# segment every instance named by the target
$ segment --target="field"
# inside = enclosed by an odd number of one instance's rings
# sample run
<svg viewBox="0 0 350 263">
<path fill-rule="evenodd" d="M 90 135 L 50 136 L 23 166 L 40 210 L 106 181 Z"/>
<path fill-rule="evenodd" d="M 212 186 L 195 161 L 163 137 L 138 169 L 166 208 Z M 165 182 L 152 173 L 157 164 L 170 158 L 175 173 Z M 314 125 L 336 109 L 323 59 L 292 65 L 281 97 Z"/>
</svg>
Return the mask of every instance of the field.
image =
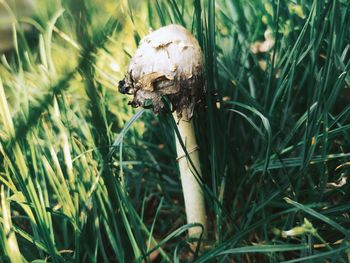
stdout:
<svg viewBox="0 0 350 263">
<path fill-rule="evenodd" d="M 350 159 L 350 3 L 346 0 L 236 0 L 143 0 L 37 0 L 32 14 L 20 14 L 21 7 L 7 4 L 14 1 L 0 0 L 0 48 L 6 39 L 1 26 L 2 10 L 13 10 L 9 29 L 14 28 L 16 33 L 9 35 L 6 43 L 13 43 L 10 50 L 0 52 L 0 262 L 303 262 L 348 262 L 350 258 L 350 186 L 348 182 Z M 127 104 L 132 98 L 118 92 L 118 82 L 124 78 L 130 60 L 141 40 L 149 31 L 170 24 L 183 25 L 196 37 L 204 53 L 205 99 L 196 109 L 193 117 L 203 178 L 201 182 L 206 204 L 207 235 L 194 242 L 186 232 L 197 224 L 187 224 L 182 189 L 176 156 L 175 141 L 177 126 L 171 114 L 154 114 L 150 109 L 132 108 Z"/>
</svg>

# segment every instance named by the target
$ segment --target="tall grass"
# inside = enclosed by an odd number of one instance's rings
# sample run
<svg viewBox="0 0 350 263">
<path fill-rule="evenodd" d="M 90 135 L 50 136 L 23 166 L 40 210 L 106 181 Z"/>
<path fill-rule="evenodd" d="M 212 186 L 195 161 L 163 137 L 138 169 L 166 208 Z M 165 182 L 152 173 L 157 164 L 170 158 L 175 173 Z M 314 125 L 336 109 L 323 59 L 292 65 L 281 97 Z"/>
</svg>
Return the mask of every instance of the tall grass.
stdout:
<svg viewBox="0 0 350 263">
<path fill-rule="evenodd" d="M 182 261 L 209 262 L 317 262 L 322 261 L 347 262 L 349 251 L 349 185 L 347 181 L 349 171 L 350 115 L 349 101 L 350 33 L 350 2 L 342 0 L 273 1 L 179 0 L 147 0 L 139 6 L 132 1 L 66 1 L 48 3 L 41 1 L 35 18 L 24 21 L 35 26 L 34 39 L 19 36 L 14 53 L 1 57 L 0 72 L 0 262 L 43 261 L 58 262 L 177 262 Z M 146 34 L 148 26 L 155 28 L 171 23 L 182 24 L 196 35 L 204 51 L 206 64 L 206 100 L 194 116 L 201 156 L 209 224 L 205 250 L 197 254 L 187 243 L 186 231 L 193 225 L 186 225 L 180 182 L 176 165 L 172 121 L 169 116 L 153 114 L 143 110 L 135 112 L 127 106 L 128 99 L 117 93 L 117 81 L 121 79 L 128 60 L 140 38 Z M 272 41 L 267 51 L 261 47 Z M 121 69 L 113 70 L 117 64 Z"/>
</svg>

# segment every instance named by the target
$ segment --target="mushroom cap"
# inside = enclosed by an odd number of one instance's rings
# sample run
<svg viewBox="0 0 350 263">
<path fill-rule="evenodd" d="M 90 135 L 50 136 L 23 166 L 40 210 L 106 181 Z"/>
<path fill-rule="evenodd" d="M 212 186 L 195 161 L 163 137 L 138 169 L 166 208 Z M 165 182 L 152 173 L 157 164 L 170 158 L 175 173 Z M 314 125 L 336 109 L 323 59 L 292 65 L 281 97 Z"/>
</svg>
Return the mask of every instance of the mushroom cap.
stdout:
<svg viewBox="0 0 350 263">
<path fill-rule="evenodd" d="M 188 119 L 192 117 L 194 106 L 202 99 L 204 92 L 203 69 L 203 55 L 198 42 L 192 34 L 188 30 L 181 26 L 177 25 L 170 25 L 161 28 L 145 36 L 141 41 L 138 48 L 135 53 L 130 62 L 126 76 L 120 83 L 119 92 L 134 94 L 133 100 L 130 104 L 135 107 L 141 106 L 146 107 L 150 101 L 155 113 L 164 111 L 164 104 L 162 100 L 162 96 L 167 96 L 171 103 L 174 111 L 175 109 L 180 117 L 184 110 Z"/>
</svg>

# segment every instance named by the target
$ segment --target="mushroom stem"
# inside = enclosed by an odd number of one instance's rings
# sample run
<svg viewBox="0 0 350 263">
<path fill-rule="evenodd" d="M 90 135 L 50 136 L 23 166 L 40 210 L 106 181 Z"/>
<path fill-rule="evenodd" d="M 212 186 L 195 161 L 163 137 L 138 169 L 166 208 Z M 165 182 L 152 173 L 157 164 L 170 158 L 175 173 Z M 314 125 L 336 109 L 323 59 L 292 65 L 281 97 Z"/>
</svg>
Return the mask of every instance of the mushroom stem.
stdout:
<svg viewBox="0 0 350 263">
<path fill-rule="evenodd" d="M 173 115 L 178 127 L 179 133 L 189 156 L 195 169 L 194 170 L 176 134 L 175 135 L 176 140 L 177 160 L 178 161 L 183 191 L 185 207 L 187 219 L 187 223 L 199 223 L 203 225 L 204 230 L 203 237 L 206 237 L 206 232 L 207 226 L 204 196 L 199 179 L 200 178 L 196 178 L 196 174 L 201 177 L 202 176 L 200 167 L 198 146 L 196 141 L 193 124 L 192 120 L 188 120 L 183 117 L 179 119 L 175 111 Z M 189 229 L 189 237 L 198 238 L 202 235 L 202 227 L 193 227 Z"/>
</svg>

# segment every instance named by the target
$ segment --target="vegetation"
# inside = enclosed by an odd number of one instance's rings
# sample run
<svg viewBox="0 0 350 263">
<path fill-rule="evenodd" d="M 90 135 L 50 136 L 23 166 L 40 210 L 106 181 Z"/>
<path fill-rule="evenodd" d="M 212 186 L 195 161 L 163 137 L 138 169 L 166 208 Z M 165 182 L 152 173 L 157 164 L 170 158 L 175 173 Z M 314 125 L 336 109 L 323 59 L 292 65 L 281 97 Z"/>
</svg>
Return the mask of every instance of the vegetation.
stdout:
<svg viewBox="0 0 350 263">
<path fill-rule="evenodd" d="M 144 1 L 60 0 L 50 1 L 38 0 L 34 18 L 23 18 L 15 23 L 17 30 L 14 50 L 1 57 L 0 72 L 0 256 L 1 262 L 185 262 L 323 262 L 348 262 L 350 255 L 349 231 L 350 191 L 348 182 L 350 147 L 350 75 L 350 2 L 346 0 L 235 1 L 221 0 L 152 0 Z M 187 224 L 177 164 L 173 130 L 177 126 L 171 116 L 161 115 L 155 116 L 146 110 L 133 110 L 127 104 L 129 99 L 118 92 L 118 81 L 122 79 L 128 62 L 142 36 L 146 35 L 149 28 L 157 28 L 172 23 L 180 24 L 192 31 L 199 41 L 205 54 L 206 76 L 206 100 L 195 112 L 194 120 L 200 152 L 208 219 L 208 237 L 201 252 L 192 248 L 186 233 L 194 224 Z M 24 24 L 33 26 L 29 32 L 22 30 Z"/>
</svg>

